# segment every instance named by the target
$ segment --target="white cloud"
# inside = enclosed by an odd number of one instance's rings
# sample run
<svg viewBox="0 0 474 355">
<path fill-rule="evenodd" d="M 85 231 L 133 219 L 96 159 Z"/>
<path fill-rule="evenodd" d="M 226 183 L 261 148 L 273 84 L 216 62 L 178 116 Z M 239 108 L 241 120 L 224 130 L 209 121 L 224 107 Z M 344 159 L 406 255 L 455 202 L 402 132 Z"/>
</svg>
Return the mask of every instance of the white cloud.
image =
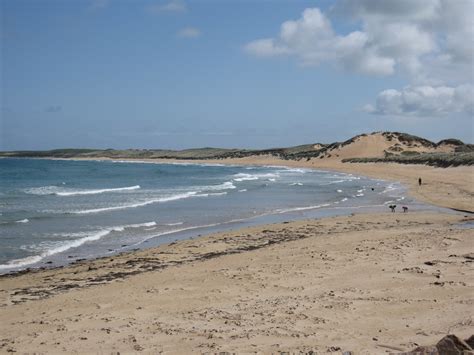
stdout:
<svg viewBox="0 0 474 355">
<path fill-rule="evenodd" d="M 201 35 L 201 31 L 199 29 L 192 27 L 186 27 L 177 32 L 177 36 L 183 38 L 190 38 L 190 39 L 199 37 Z"/>
<path fill-rule="evenodd" d="M 270 38 L 271 39 L 262 39 L 253 41 L 247 44 L 245 48 L 248 52 L 253 54 L 259 57 L 269 57 L 282 54 L 288 54 L 291 52 L 287 48 L 283 47 L 279 47 L 276 45 L 274 40 Z"/>
<path fill-rule="evenodd" d="M 366 33 L 359 31 L 355 31 L 345 36 L 340 36 L 335 33 L 329 20 L 318 8 L 305 9 L 300 19 L 287 21 L 282 24 L 278 38 L 269 38 L 252 41 L 244 47 L 247 52 L 260 57 L 264 56 L 291 55 L 297 57 L 301 64 L 308 66 L 315 66 L 328 61 L 335 63 L 347 69 L 370 74 L 381 75 L 393 74 L 395 62 L 392 58 L 382 56 L 374 50 L 367 48 L 369 39 Z"/>
<path fill-rule="evenodd" d="M 377 97 L 375 106 L 371 105 L 366 105 L 363 109 L 367 112 L 379 115 L 404 116 L 435 116 L 458 112 L 462 112 L 470 114 L 474 114 L 474 85 L 468 84 L 464 84 L 456 87 L 442 86 L 410 86 L 405 88 L 400 91 L 392 89 L 385 90 L 379 93 Z"/>
<path fill-rule="evenodd" d="M 295 57 L 302 65 L 315 66 L 325 63 L 331 63 L 350 71 L 366 74 L 385 76 L 401 71 L 408 74 L 420 83 L 436 80 L 449 82 L 460 71 L 468 69 L 467 65 L 471 65 L 470 76 L 472 80 L 472 65 L 474 58 L 474 49 L 472 42 L 474 35 L 474 1 L 466 0 L 402 0 L 390 1 L 368 0 L 340 0 L 330 14 L 337 16 L 342 14 L 343 19 L 348 19 L 358 28 L 347 34 L 336 33 L 328 16 L 316 8 L 305 9 L 299 19 L 286 21 L 281 25 L 279 33 L 276 37 L 253 40 L 243 48 L 249 53 L 259 57 L 266 57 L 286 55 Z"/>
<path fill-rule="evenodd" d="M 373 114 L 418 116 L 441 115 L 456 112 L 473 113 L 474 88 L 474 0 L 339 0 L 326 15 L 319 8 L 309 8 L 304 10 L 300 18 L 282 23 L 279 32 L 276 36 L 252 41 L 244 46 L 245 51 L 258 57 L 288 56 L 296 58 L 299 63 L 306 66 L 316 66 L 327 63 L 349 71 L 368 75 L 387 76 L 399 73 L 410 80 L 411 84 L 402 90 L 389 89 L 383 91 L 377 96 L 376 103 L 365 105 L 364 110 Z M 340 20 L 344 20 L 354 27 L 352 32 L 338 33 L 332 25 L 329 15 Z"/>
<path fill-rule="evenodd" d="M 187 10 L 187 6 L 185 2 L 181 0 L 172 0 L 169 2 L 164 4 L 160 4 L 152 5 L 147 9 L 152 13 L 159 14 L 159 13 L 170 12 L 186 12 Z"/>
</svg>

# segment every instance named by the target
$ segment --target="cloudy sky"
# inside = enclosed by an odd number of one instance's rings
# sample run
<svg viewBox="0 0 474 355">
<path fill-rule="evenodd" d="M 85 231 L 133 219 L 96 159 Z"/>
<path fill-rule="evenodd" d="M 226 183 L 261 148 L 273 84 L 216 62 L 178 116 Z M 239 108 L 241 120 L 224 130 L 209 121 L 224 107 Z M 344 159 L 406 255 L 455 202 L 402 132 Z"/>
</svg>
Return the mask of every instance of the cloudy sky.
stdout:
<svg viewBox="0 0 474 355">
<path fill-rule="evenodd" d="M 454 137 L 473 143 L 474 84 L 474 0 L 315 0 L 311 1 L 297 0 L 199 0 L 1 0 L 0 46 L 1 52 L 0 150 L 45 149 L 67 147 L 128 148 L 185 148 L 207 146 L 236 147 L 268 147 L 343 140 L 360 133 L 383 130 L 395 130 L 420 135 L 433 140 Z"/>
</svg>

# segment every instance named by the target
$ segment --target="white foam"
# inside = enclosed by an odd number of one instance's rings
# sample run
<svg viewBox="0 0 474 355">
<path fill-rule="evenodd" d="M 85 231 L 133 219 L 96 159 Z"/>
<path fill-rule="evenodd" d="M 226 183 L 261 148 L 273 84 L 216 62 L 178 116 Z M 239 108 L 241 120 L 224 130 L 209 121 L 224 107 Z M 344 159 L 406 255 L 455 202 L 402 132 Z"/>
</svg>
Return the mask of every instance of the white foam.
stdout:
<svg viewBox="0 0 474 355">
<path fill-rule="evenodd" d="M 240 189 L 242 190 L 238 190 L 238 192 L 245 192 L 248 190 L 246 189 Z"/>
<path fill-rule="evenodd" d="M 309 169 L 293 168 L 286 168 L 282 171 L 287 172 L 291 172 L 302 173 L 306 173 L 312 171 Z"/>
<path fill-rule="evenodd" d="M 12 260 L 7 263 L 8 264 L 1 264 L 0 266 L 0 270 L 6 270 L 21 267 L 32 264 L 36 263 L 42 260 L 44 258 L 41 256 L 31 256 L 20 259 Z"/>
<path fill-rule="evenodd" d="M 99 194 L 103 193 L 114 192 L 127 191 L 140 189 L 140 185 L 135 185 L 133 186 L 117 188 L 104 189 L 88 190 L 80 190 L 63 192 L 59 192 L 55 193 L 56 195 L 61 196 L 69 196 L 82 195 Z"/>
<path fill-rule="evenodd" d="M 226 192 L 219 192 L 215 193 L 205 193 L 193 195 L 196 197 L 205 197 L 220 196 L 225 195 L 228 193 Z"/>
<path fill-rule="evenodd" d="M 137 224 L 132 224 L 123 226 L 123 228 L 134 228 L 145 227 L 149 227 L 156 226 L 157 224 L 156 222 L 152 221 L 153 222 L 149 222 Z"/>
<path fill-rule="evenodd" d="M 303 207 L 299 207 L 284 209 L 277 210 L 276 213 L 280 213 L 278 214 L 292 212 L 309 210 L 316 209 L 324 207 L 330 206 L 330 204 L 324 204 L 320 205 L 311 206 Z"/>
<path fill-rule="evenodd" d="M 233 180 L 237 182 L 248 181 L 254 180 L 258 180 L 259 179 L 256 175 L 241 173 L 233 175 L 235 176 Z"/>
<path fill-rule="evenodd" d="M 150 227 L 156 225 L 156 222 L 145 222 L 147 223 L 133 224 L 113 227 L 93 232 L 84 237 L 75 240 L 69 241 L 60 245 L 47 250 L 43 252 L 39 255 L 31 256 L 24 258 L 20 259 L 12 260 L 5 264 L 0 265 L 0 270 L 4 270 L 9 269 L 16 268 L 36 263 L 40 261 L 46 257 L 54 255 L 65 251 L 69 249 L 78 247 L 88 242 L 95 241 L 100 239 L 109 234 L 113 232 L 121 232 L 129 228 Z"/>
<path fill-rule="evenodd" d="M 273 173 L 253 174 L 240 173 L 233 175 L 233 181 L 240 182 L 245 181 L 249 181 L 261 179 L 267 179 L 270 181 L 275 181 L 276 177 L 277 178 L 281 176 L 277 173 Z"/>
<path fill-rule="evenodd" d="M 99 194 L 113 192 L 118 192 L 125 191 L 141 189 L 139 185 L 133 185 L 135 186 L 122 187 L 118 188 L 98 189 L 70 189 L 61 187 L 53 186 L 44 186 L 42 187 L 25 189 L 24 192 L 29 194 L 40 195 L 50 195 L 65 196 L 88 195 Z"/>
<path fill-rule="evenodd" d="M 262 167 L 269 168 L 275 168 L 279 169 L 278 172 L 290 172 L 302 173 L 311 172 L 312 170 L 313 169 L 295 168 L 279 165 L 265 165 Z"/>
<path fill-rule="evenodd" d="M 349 181 L 345 179 L 346 180 L 336 180 L 326 183 L 320 184 L 320 186 L 322 186 L 334 184 L 342 183 L 346 181 Z"/>
<path fill-rule="evenodd" d="M 362 193 L 357 194 L 355 196 L 357 197 L 361 197 L 365 195 Z"/>
<path fill-rule="evenodd" d="M 344 192 L 340 189 L 336 190 L 339 194 L 340 193 Z"/>
<path fill-rule="evenodd" d="M 393 185 L 395 184 L 390 184 L 381 192 L 379 193 L 381 194 L 385 194 L 389 192 L 393 192 L 391 191 L 398 189 Z"/>
<path fill-rule="evenodd" d="M 203 190 L 223 190 L 230 189 L 234 189 L 237 187 L 230 181 L 228 181 L 218 185 L 213 185 L 207 186 L 200 188 Z"/>
<path fill-rule="evenodd" d="M 55 193 L 59 188 L 56 186 L 44 186 L 43 187 L 31 188 L 25 189 L 22 191 L 28 194 L 41 195 L 51 195 Z"/>
<path fill-rule="evenodd" d="M 77 210 L 69 211 L 66 213 L 77 214 L 87 214 L 104 212 L 109 211 L 119 210 L 131 208 L 135 208 L 144 206 L 156 203 L 160 203 L 178 200 L 188 198 L 196 195 L 198 193 L 194 191 L 193 192 L 189 192 L 160 198 L 152 199 L 144 201 L 131 204 L 127 204 L 116 206 L 107 207 L 94 209 L 82 210 Z"/>
<path fill-rule="evenodd" d="M 290 186 L 303 186 L 303 183 L 297 182 L 293 183 L 291 183 Z"/>
<path fill-rule="evenodd" d="M 27 219 L 24 219 L 16 221 L 16 223 L 27 223 L 30 221 Z"/>
<path fill-rule="evenodd" d="M 181 225 L 185 222 L 174 222 L 176 223 L 170 223 L 164 225 L 171 226 Z"/>
</svg>

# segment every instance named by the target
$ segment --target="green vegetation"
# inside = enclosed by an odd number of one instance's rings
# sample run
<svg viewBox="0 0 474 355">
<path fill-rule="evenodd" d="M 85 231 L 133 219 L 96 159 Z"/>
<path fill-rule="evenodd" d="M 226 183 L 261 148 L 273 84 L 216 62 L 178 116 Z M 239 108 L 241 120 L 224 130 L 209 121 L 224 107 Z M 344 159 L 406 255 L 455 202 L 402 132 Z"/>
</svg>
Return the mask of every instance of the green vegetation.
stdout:
<svg viewBox="0 0 474 355">
<path fill-rule="evenodd" d="M 474 165 L 474 152 L 469 152 L 465 153 L 425 153 L 402 155 L 392 155 L 382 158 L 357 158 L 343 159 L 342 162 L 345 163 L 388 163 L 390 162 L 404 164 L 420 164 L 441 167 L 453 167 L 465 165 Z"/>
<path fill-rule="evenodd" d="M 108 149 L 104 150 L 86 149 L 60 149 L 45 151 L 26 151 L 0 152 L 0 156 L 7 157 L 60 158 L 99 158 L 122 159 L 166 159 L 193 160 L 239 158 L 254 156 L 268 155 L 288 160 L 299 160 L 305 158 L 317 156 L 318 150 L 313 149 L 313 144 L 284 148 L 278 148 L 259 150 L 233 149 L 209 148 L 188 149 L 180 151 L 168 150 L 154 150 L 136 149 L 120 150 Z"/>
</svg>

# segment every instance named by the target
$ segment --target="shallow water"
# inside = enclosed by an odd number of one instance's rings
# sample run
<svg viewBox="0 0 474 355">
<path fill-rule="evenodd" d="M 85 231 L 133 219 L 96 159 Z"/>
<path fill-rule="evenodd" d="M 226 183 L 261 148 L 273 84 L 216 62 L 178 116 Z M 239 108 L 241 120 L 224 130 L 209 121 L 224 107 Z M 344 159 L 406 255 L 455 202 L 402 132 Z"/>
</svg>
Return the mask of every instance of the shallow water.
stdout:
<svg viewBox="0 0 474 355">
<path fill-rule="evenodd" d="M 159 164 L 143 162 L 113 161 L 86 161 L 31 159 L 0 159 L 0 273 L 23 268 L 65 263 L 84 258 L 92 258 L 132 249 L 158 245 L 171 240 L 187 238 L 198 234 L 250 225 L 294 219 L 349 213 L 355 209 L 366 208 L 385 211 L 388 203 L 406 204 L 412 209 L 421 206 L 406 196 L 404 188 L 398 184 L 341 173 L 284 167 L 228 166 L 205 164 Z"/>
</svg>

